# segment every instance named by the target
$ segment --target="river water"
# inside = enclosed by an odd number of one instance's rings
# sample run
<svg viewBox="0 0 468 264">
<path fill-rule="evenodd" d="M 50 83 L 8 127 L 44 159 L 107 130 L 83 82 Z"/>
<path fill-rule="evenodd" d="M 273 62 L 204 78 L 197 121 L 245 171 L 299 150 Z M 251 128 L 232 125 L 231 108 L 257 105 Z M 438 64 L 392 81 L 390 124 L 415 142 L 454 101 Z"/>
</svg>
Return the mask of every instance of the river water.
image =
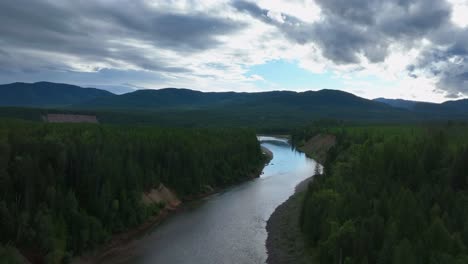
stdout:
<svg viewBox="0 0 468 264">
<path fill-rule="evenodd" d="M 266 222 L 277 206 L 285 201 L 293 194 L 296 185 L 314 173 L 316 162 L 302 154 L 292 149 L 290 144 L 284 139 L 272 137 L 258 137 L 262 145 L 272 151 L 274 156 L 270 163 L 265 167 L 262 175 L 258 178 L 227 189 L 220 193 L 210 196 L 182 211 L 168 218 L 160 225 L 132 243 L 131 248 L 102 261 L 106 263 L 169 264 L 198 263 L 202 264 L 245 263 L 265 263 L 267 256 L 265 242 L 267 237 Z"/>
</svg>

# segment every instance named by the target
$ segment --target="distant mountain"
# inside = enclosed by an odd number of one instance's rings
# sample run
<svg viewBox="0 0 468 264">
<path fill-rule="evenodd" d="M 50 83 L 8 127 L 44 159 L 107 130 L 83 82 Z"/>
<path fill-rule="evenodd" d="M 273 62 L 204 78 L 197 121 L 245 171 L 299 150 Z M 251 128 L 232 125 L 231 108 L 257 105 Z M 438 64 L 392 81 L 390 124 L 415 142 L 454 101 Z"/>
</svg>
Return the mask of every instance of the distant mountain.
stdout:
<svg viewBox="0 0 468 264">
<path fill-rule="evenodd" d="M 462 100 L 450 101 L 449 101 L 442 103 L 442 106 L 452 109 L 457 110 L 463 112 L 468 112 L 468 99 L 460 99 Z"/>
<path fill-rule="evenodd" d="M 98 108 L 123 109 L 163 109 L 174 108 L 178 109 L 183 108 L 197 108 L 202 106 L 219 105 L 228 103 L 234 99 L 240 97 L 235 93 L 205 93 L 198 91 L 186 89 L 166 88 L 167 89 L 153 90 L 138 90 L 133 92 L 115 96 L 96 99 L 85 103 L 79 104 L 80 107 L 89 108 L 87 107 Z"/>
<path fill-rule="evenodd" d="M 392 120 L 397 121 L 403 118 L 412 118 L 412 114 L 404 109 L 397 109 L 382 103 L 362 98 L 349 93 L 333 90 L 308 91 L 304 92 L 280 91 L 249 93 L 223 92 L 203 92 L 186 89 L 167 88 L 158 90 L 139 90 L 131 93 L 96 99 L 82 104 L 74 105 L 75 109 L 82 109 L 100 111 L 117 111 L 121 113 L 131 113 L 136 111 L 140 113 L 156 112 L 160 119 L 165 119 L 164 123 L 179 121 L 183 124 L 188 119 L 190 124 L 195 125 L 202 123 L 213 124 L 222 119 L 231 120 L 234 124 L 249 125 L 253 122 L 260 124 L 272 123 L 287 126 L 289 122 L 297 124 L 325 118 L 332 119 L 378 121 L 383 120 Z"/>
<path fill-rule="evenodd" d="M 128 123 L 191 126 L 233 125 L 282 128 L 295 126 L 319 119 L 334 119 L 373 122 L 407 122 L 423 120 L 468 120 L 468 100 L 451 101 L 441 104 L 382 98 L 368 100 L 346 92 L 335 90 L 305 91 L 307 92 L 279 91 L 248 93 L 226 92 L 204 92 L 187 89 L 169 88 L 154 90 L 139 90 L 119 95 L 93 88 L 83 88 L 71 85 L 41 82 L 32 84 L 20 83 L 0 85 L 0 106 L 14 106 L 0 110 L 0 116 L 7 117 L 19 116 L 37 120 L 37 114 L 54 107 L 58 111 L 95 113 L 104 123 Z M 42 111 L 18 109 L 14 107 L 27 107 L 42 108 Z"/>
<path fill-rule="evenodd" d="M 114 94 L 119 94 L 117 95 L 133 92 L 137 90 L 138 89 L 127 85 L 109 85 L 95 84 L 93 85 L 87 85 L 84 87 L 91 87 L 96 88 L 101 90 L 105 90 L 110 92 Z"/>
<path fill-rule="evenodd" d="M 407 109 L 413 109 L 414 105 L 418 103 L 422 103 L 423 102 L 409 100 L 399 99 L 393 99 L 381 98 L 377 98 L 373 100 L 375 101 L 383 103 L 384 103 L 393 107 Z"/>
<path fill-rule="evenodd" d="M 423 113 L 431 115 L 435 117 L 440 117 L 444 116 L 451 117 L 455 117 L 461 115 L 468 115 L 468 99 L 461 99 L 463 100 L 452 101 L 448 101 L 443 103 L 437 104 L 438 103 L 419 102 L 415 103 L 411 109 L 414 113 Z"/>
<path fill-rule="evenodd" d="M 97 98 L 113 96 L 110 92 L 93 88 L 84 88 L 72 85 L 46 82 L 38 82 L 36 83 L 15 83 L 0 85 L 0 106 L 16 106 L 39 107 L 60 107 L 83 103 Z"/>
<path fill-rule="evenodd" d="M 202 109 L 223 106 L 233 106 L 252 107 L 257 108 L 278 106 L 295 108 L 296 109 L 310 109 L 329 106 L 349 108 L 382 109 L 388 110 L 390 108 L 383 104 L 358 97 L 352 94 L 340 91 L 332 90 L 309 91 L 305 92 L 280 91 L 249 93 L 223 92 L 202 92 L 188 89 L 166 88 L 158 90 L 139 90 L 134 92 L 116 96 L 100 98 L 81 104 L 81 106 L 99 108 L 130 109 L 138 108 L 142 109 Z"/>
<path fill-rule="evenodd" d="M 428 119 L 439 119 L 443 118 L 448 119 L 458 119 L 462 118 L 465 119 L 468 115 L 468 99 L 464 99 L 455 101 L 449 101 L 442 103 L 432 103 L 428 102 L 414 101 L 399 99 L 394 99 L 378 98 L 373 101 L 381 102 L 396 108 L 400 108 L 409 110 L 423 118 Z"/>
</svg>

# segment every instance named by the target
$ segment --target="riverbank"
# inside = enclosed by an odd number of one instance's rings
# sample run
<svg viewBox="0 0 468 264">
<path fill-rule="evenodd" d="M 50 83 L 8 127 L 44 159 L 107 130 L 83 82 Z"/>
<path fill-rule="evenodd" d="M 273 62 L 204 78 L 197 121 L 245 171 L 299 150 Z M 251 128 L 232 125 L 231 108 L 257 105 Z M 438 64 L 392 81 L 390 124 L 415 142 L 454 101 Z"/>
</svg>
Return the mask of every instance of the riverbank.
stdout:
<svg viewBox="0 0 468 264">
<path fill-rule="evenodd" d="M 134 242 L 146 234 L 150 230 L 156 227 L 169 217 L 185 209 L 190 206 L 191 202 L 195 202 L 203 199 L 209 196 L 222 191 L 231 186 L 226 186 L 222 188 L 207 188 L 207 192 L 192 196 L 182 197 L 180 202 L 167 206 L 161 210 L 159 214 L 149 219 L 142 224 L 136 227 L 119 234 L 113 235 L 111 239 L 106 243 L 92 252 L 88 252 L 80 256 L 75 257 L 72 261 L 73 264 L 114 263 L 120 263 L 126 260 L 121 258 L 123 252 L 127 252 L 123 255 L 131 256 L 134 251 Z M 262 152 L 264 156 L 264 163 L 256 170 L 250 174 L 248 180 L 259 177 L 262 172 L 264 167 L 270 162 L 273 157 L 273 153 L 268 149 L 262 146 Z"/>
<path fill-rule="evenodd" d="M 266 137 L 270 137 L 284 139 L 289 140 L 291 139 L 291 135 L 287 134 L 256 134 L 259 136 Z"/>
<path fill-rule="evenodd" d="M 298 149 L 303 152 L 309 157 L 317 161 L 322 164 L 324 164 L 326 160 L 327 153 L 336 143 L 336 136 L 328 134 L 317 134 L 301 144 L 301 145 L 297 146 Z"/>
<path fill-rule="evenodd" d="M 285 264 L 287 263 L 302 264 L 310 263 L 310 258 L 305 250 L 305 242 L 299 224 L 303 198 L 308 185 L 313 178 L 314 177 L 310 177 L 303 181 L 296 186 L 295 192 L 289 199 L 279 206 L 275 210 L 267 222 L 266 228 L 268 233 L 266 244 L 268 255 L 267 264 Z"/>
<path fill-rule="evenodd" d="M 265 159 L 265 165 L 269 163 L 273 158 L 273 152 L 268 149 L 268 148 L 261 146 L 262 154 L 264 155 Z M 262 169 L 263 171 L 263 168 Z"/>
<path fill-rule="evenodd" d="M 283 264 L 296 263 L 300 264 L 311 263 L 311 258 L 306 250 L 305 242 L 303 234 L 300 228 L 300 216 L 302 208 L 303 199 L 309 183 L 313 180 L 313 175 L 297 185 L 294 194 L 286 201 L 275 209 L 267 222 L 267 228 L 268 235 L 266 244 L 268 255 L 267 264 Z M 298 149 L 303 152 L 309 157 L 314 159 L 323 165 L 326 160 L 327 153 L 336 143 L 336 138 L 334 135 L 322 134 L 318 134 L 303 143 Z"/>
<path fill-rule="evenodd" d="M 306 251 L 304 236 L 300 228 L 300 218 L 302 207 L 302 203 L 308 184 L 313 180 L 313 175 L 297 185 L 294 194 L 287 200 L 279 206 L 275 210 L 268 220 L 266 229 L 268 233 L 266 244 L 268 255 L 267 264 L 294 264 L 311 263 L 311 258 Z M 318 134 L 306 141 L 297 148 L 301 151 L 304 152 L 307 156 L 316 160 L 324 165 L 328 151 L 336 144 L 336 138 L 334 135 L 322 134 Z"/>
<path fill-rule="evenodd" d="M 142 224 L 136 227 L 126 231 L 122 233 L 113 235 L 109 242 L 108 242 L 92 252 L 89 252 L 83 255 L 74 258 L 71 264 L 86 264 L 101 263 L 103 259 L 105 259 L 111 256 L 117 252 L 129 250 L 130 246 L 130 242 L 137 238 L 141 236 L 150 229 L 159 224 L 165 219 L 172 213 L 178 210 L 178 208 L 169 208 L 169 207 L 161 210 L 159 214 L 150 218 Z"/>
</svg>

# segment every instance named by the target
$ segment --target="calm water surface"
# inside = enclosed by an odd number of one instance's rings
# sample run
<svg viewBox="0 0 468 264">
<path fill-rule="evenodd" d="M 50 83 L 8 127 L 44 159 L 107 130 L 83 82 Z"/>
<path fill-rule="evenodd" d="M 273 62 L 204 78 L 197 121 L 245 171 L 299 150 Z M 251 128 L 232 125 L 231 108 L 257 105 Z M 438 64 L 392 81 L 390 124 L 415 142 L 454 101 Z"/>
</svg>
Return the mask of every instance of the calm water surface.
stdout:
<svg viewBox="0 0 468 264">
<path fill-rule="evenodd" d="M 189 263 L 212 264 L 233 263 L 237 264 L 248 263 L 265 263 L 267 256 L 265 242 L 267 237 L 266 222 L 277 206 L 284 202 L 294 191 L 296 185 L 313 174 L 316 162 L 293 150 L 286 140 L 278 138 L 261 136 L 259 139 L 265 147 L 273 152 L 274 158 L 265 168 L 260 178 L 241 184 L 209 197 L 185 210 L 170 217 L 163 223 L 140 239 L 132 243 L 131 248 L 106 259 L 106 263 L 176 264 Z"/>
</svg>

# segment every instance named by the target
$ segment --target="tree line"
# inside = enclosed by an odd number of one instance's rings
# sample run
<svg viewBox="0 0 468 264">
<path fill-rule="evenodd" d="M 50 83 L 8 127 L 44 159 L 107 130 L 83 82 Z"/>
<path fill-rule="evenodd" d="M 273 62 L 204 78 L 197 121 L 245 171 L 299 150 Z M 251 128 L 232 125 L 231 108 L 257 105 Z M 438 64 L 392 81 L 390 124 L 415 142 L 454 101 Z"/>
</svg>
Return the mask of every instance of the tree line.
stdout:
<svg viewBox="0 0 468 264">
<path fill-rule="evenodd" d="M 328 154 L 323 175 L 316 175 L 305 195 L 301 216 L 301 227 L 306 238 L 307 246 L 317 263 L 376 263 L 380 264 L 425 263 L 468 263 L 468 127 L 464 125 L 456 125 L 449 123 L 445 125 L 358 126 L 352 127 L 341 126 L 321 127 L 316 126 L 298 130 L 293 138 L 297 145 L 317 133 L 330 133 L 337 136 L 337 144 Z"/>
<path fill-rule="evenodd" d="M 139 225 L 150 216 L 158 212 L 157 206 L 145 206 L 141 200 L 142 193 L 163 183 L 182 197 L 203 193 L 208 189 L 225 186 L 247 179 L 260 168 L 263 162 L 263 157 L 254 131 L 245 129 L 170 129 L 143 127 L 108 126 L 85 124 L 46 124 L 2 120 L 0 124 L 0 242 L 0 253 L 7 257 L 9 249 L 16 247 L 31 260 L 49 263 L 65 263 L 73 256 L 94 248 L 109 239 L 111 235 Z"/>
</svg>

